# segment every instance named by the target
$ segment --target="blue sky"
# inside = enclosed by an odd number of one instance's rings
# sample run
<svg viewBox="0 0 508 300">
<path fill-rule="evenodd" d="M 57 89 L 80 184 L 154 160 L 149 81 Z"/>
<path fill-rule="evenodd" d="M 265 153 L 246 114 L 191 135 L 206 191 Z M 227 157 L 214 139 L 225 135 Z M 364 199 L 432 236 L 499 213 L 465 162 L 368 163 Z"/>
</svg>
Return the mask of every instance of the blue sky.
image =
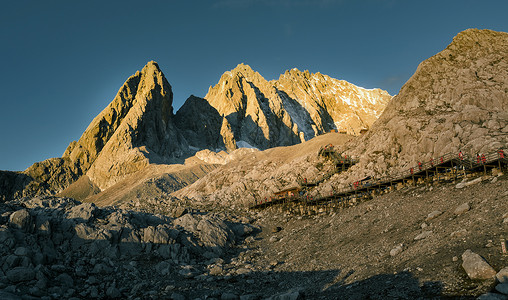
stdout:
<svg viewBox="0 0 508 300">
<path fill-rule="evenodd" d="M 0 74 L 0 170 L 23 170 L 36 161 L 61 156 L 69 143 L 79 138 L 93 118 L 109 104 L 125 80 L 151 60 L 157 61 L 173 88 L 175 112 L 191 94 L 204 97 L 210 85 L 215 85 L 224 72 L 244 62 L 269 80 L 278 78 L 286 69 L 294 68 L 318 72 L 368 88 L 382 88 L 394 95 L 414 72 L 419 63 L 445 48 L 457 33 L 468 28 L 484 28 L 508 32 L 508 1 L 454 1 L 309 0 L 133 1 L 54 1 L 2 1 L 0 16 L 0 60 L 2 68 Z"/>
</svg>

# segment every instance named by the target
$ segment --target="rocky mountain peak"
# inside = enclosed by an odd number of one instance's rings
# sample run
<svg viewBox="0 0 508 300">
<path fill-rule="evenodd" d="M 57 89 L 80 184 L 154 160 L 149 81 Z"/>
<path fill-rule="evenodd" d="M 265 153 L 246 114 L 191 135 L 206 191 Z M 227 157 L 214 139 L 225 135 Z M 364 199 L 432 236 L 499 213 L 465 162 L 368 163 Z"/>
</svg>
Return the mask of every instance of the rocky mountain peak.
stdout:
<svg viewBox="0 0 508 300">
<path fill-rule="evenodd" d="M 352 154 L 363 155 L 357 171 L 373 175 L 384 172 L 388 169 L 397 170 L 450 153 L 487 153 L 507 146 L 506 133 L 508 133 L 508 60 L 508 34 L 489 30 L 470 29 L 458 34 L 447 48 L 421 63 L 413 75 L 402 88 L 399 94 L 392 99 L 379 119 L 373 125 L 369 133 L 361 139 L 353 142 Z"/>
<path fill-rule="evenodd" d="M 182 154 L 183 141 L 173 125 L 173 109 L 172 105 L 173 97 L 172 88 L 156 62 L 151 61 L 127 80 L 111 103 L 94 119 L 78 141 L 70 144 L 63 156 L 77 162 L 95 184 L 102 188 L 109 186 L 124 176 L 137 170 L 151 162 L 169 162 L 173 158 Z"/>
</svg>

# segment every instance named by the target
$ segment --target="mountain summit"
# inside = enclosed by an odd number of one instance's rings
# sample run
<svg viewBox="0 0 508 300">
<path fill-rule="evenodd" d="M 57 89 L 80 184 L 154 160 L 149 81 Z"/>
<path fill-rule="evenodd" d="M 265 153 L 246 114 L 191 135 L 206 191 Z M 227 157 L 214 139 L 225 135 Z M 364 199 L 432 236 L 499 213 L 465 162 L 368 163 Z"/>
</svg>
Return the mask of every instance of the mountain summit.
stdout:
<svg viewBox="0 0 508 300">
<path fill-rule="evenodd" d="M 173 95 L 171 87 L 156 62 L 150 61 L 142 70 L 137 72 L 126 81 L 113 100 L 91 123 L 77 142 L 72 142 L 64 153 L 63 157 L 69 157 L 73 162 L 78 162 L 82 169 L 96 185 L 103 189 L 115 183 L 124 176 L 140 169 L 151 163 L 171 163 L 187 149 L 187 145 L 173 124 Z"/>
<path fill-rule="evenodd" d="M 282 74 L 278 80 L 268 81 L 245 64 L 239 64 L 236 68 L 223 74 L 218 83 L 210 88 L 205 98 L 210 105 L 225 119 L 223 129 L 231 137 L 223 139 L 226 145 L 234 146 L 234 141 L 242 145 L 265 149 L 276 146 L 296 144 L 333 129 L 355 135 L 359 134 L 362 129 L 368 129 L 381 113 L 391 97 L 387 92 L 378 89 L 372 90 L 363 89 L 345 81 L 335 79 L 319 73 L 312 74 L 307 71 L 302 72 L 296 69 L 289 70 Z"/>
</svg>

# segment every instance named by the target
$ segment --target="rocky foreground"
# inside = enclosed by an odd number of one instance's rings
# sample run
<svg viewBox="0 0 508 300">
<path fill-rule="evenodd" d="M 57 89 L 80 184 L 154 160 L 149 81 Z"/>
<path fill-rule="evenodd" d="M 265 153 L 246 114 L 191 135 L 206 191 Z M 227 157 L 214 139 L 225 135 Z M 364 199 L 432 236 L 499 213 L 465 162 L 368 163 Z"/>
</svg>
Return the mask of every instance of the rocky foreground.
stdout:
<svg viewBox="0 0 508 300">
<path fill-rule="evenodd" d="M 483 294 L 482 299 L 507 299 L 508 259 L 501 254 L 500 240 L 508 225 L 508 181 L 505 175 L 460 183 L 450 183 L 432 186 L 410 187 L 337 211 L 308 216 L 290 215 L 276 208 L 260 211 L 231 211 L 213 212 L 176 206 L 165 215 L 125 210 L 113 207 L 100 208 L 91 203 L 83 203 L 67 198 L 45 197 L 6 202 L 0 208 L 0 299 L 112 299 L 364 299 L 473 298 Z"/>
</svg>

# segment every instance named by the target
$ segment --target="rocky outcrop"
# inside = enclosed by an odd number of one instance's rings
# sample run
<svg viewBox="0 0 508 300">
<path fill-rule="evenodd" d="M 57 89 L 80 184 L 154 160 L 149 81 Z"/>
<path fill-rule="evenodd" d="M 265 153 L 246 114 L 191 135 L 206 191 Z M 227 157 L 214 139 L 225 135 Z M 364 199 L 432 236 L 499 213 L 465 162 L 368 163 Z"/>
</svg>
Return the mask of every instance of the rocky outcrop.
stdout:
<svg viewBox="0 0 508 300">
<path fill-rule="evenodd" d="M 419 161 L 425 162 L 450 152 L 459 154 L 460 149 L 464 154 L 485 153 L 508 147 L 508 33 L 485 30 L 470 29 L 458 34 L 446 49 L 421 63 L 415 73 L 402 88 L 399 94 L 392 99 L 380 117 L 372 126 L 367 134 L 347 145 L 351 154 L 360 157 L 360 163 L 337 181 L 350 182 L 368 176 L 375 176 L 389 172 L 395 172 L 415 165 Z"/>
<path fill-rule="evenodd" d="M 224 149 L 225 147 L 223 138 L 221 134 L 221 130 L 223 119 L 216 109 L 211 106 L 205 99 L 194 96 L 191 96 L 186 100 L 184 104 L 177 112 L 174 118 L 175 124 L 179 131 L 185 138 L 189 146 L 199 149 Z"/>
<path fill-rule="evenodd" d="M 27 296 L 37 298 L 119 298 L 132 299 L 146 296 L 146 288 L 155 289 L 155 298 L 168 298 L 166 285 L 198 276 L 214 278 L 209 276 L 206 266 L 213 257 L 213 263 L 223 261 L 224 254 L 237 243 L 258 230 L 257 226 L 225 219 L 217 215 L 189 212 L 176 219 L 165 216 L 116 209 L 112 207 L 100 208 L 91 203 L 82 203 L 68 198 L 42 197 L 9 202 L 0 207 L 0 280 L 2 289 L 0 295 L 1 299 L 20 299 Z"/>
<path fill-rule="evenodd" d="M 171 87 L 155 62 L 149 62 L 140 73 L 140 80 L 136 90 L 135 97 L 131 107 L 123 120 L 104 146 L 86 174 L 99 188 L 104 189 L 119 181 L 127 175 L 136 172 L 151 163 L 174 163 L 189 149 L 185 140 L 178 132 L 173 122 L 172 93 Z M 110 114 L 108 107 L 101 115 L 105 116 Z"/>
<path fill-rule="evenodd" d="M 293 107 L 298 104 L 304 108 L 315 125 L 312 129 L 317 133 L 334 129 L 346 133 L 354 135 L 359 135 L 361 130 L 370 128 L 374 121 L 380 116 L 391 97 L 387 92 L 380 89 L 366 89 L 362 88 L 343 80 L 338 80 L 319 73 L 312 74 L 307 71 L 302 72 L 297 69 L 287 70 L 277 81 L 272 81 L 283 98 L 289 103 L 292 98 L 298 103 L 293 103 Z"/>
<path fill-rule="evenodd" d="M 54 194 L 60 192 L 73 182 L 78 179 L 81 174 L 81 170 L 78 164 L 72 162 L 66 158 L 52 158 L 41 162 L 37 162 L 22 172 L 0 171 L 0 201 L 10 200 L 14 198 L 35 196 L 36 195 Z"/>
<path fill-rule="evenodd" d="M 228 149 L 245 146 L 250 146 L 262 149 L 296 144 L 333 129 L 352 134 L 359 134 L 362 129 L 368 129 L 373 122 L 380 115 L 391 96 L 383 90 L 367 90 L 353 85 L 344 81 L 334 79 L 320 73 L 312 74 L 294 69 L 288 71 L 277 80 L 268 82 L 258 73 L 252 70 L 248 65 L 240 64 L 234 69 L 223 74 L 217 85 L 210 88 L 205 98 L 214 109 L 224 118 L 221 131 L 224 142 Z"/>
</svg>

